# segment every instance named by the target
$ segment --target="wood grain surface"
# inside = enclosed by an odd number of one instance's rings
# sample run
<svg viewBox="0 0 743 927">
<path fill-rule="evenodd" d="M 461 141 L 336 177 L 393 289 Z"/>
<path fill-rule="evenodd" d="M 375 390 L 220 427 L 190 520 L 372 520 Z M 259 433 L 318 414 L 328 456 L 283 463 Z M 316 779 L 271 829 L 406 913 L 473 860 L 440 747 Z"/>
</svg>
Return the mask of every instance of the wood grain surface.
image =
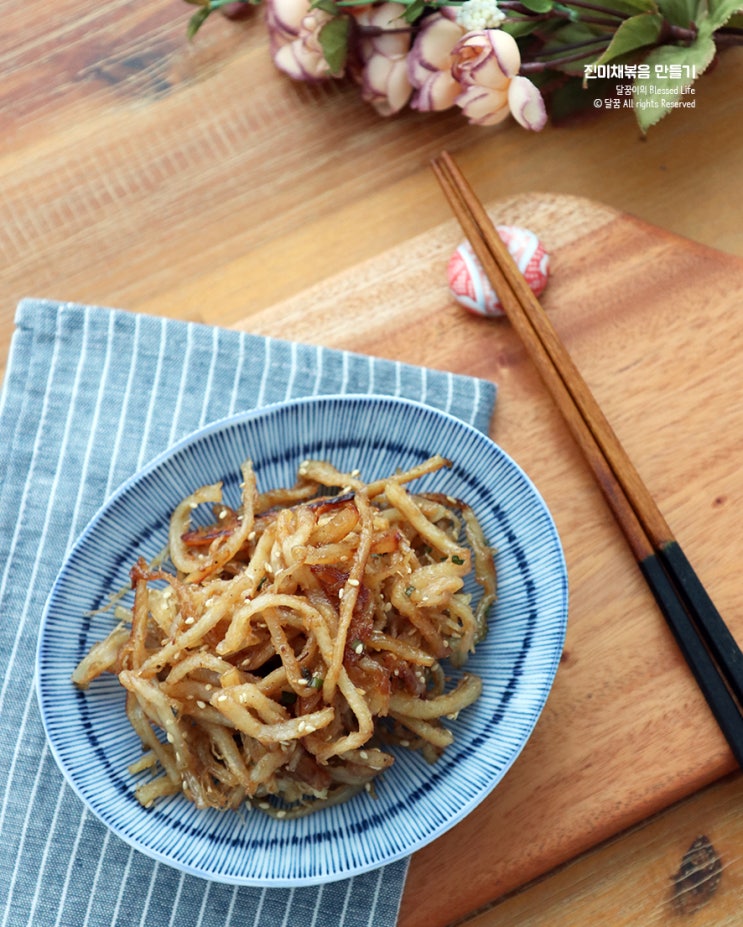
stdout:
<svg viewBox="0 0 743 927">
<path fill-rule="evenodd" d="M 688 846 L 705 830 L 720 848 L 724 869 L 717 894 L 694 914 L 694 926 L 735 923 L 743 876 L 738 861 L 743 787 L 730 759 L 578 454 L 507 325 L 471 319 L 452 306 L 443 279 L 443 262 L 459 236 L 427 164 L 443 147 L 452 150 L 484 199 L 498 202 L 498 215 L 539 229 L 555 256 L 546 302 L 559 330 L 720 607 L 742 630 L 737 555 L 741 535 L 740 288 L 743 235 L 739 174 L 743 135 L 743 49 L 730 49 L 697 85 L 696 109 L 672 114 L 642 139 L 630 111 L 598 113 L 530 135 L 514 124 L 483 130 L 466 125 L 458 112 L 379 119 L 346 84 L 312 87 L 288 82 L 272 68 L 261 13 L 240 24 L 214 16 L 192 44 L 184 39 L 190 7 L 176 0 L 98 5 L 62 0 L 42 8 L 0 0 L 0 370 L 5 363 L 16 303 L 26 295 L 87 302 L 310 340 L 485 376 L 500 386 L 492 434 L 531 474 L 555 514 L 571 572 L 571 614 L 567 647 L 551 700 L 526 750 L 484 810 L 413 858 L 400 927 L 441 924 L 473 916 L 478 927 L 501 925 L 672 923 L 679 914 L 666 904 L 668 885 Z M 600 843 L 629 827 L 628 835 Z"/>
<path fill-rule="evenodd" d="M 446 260 L 462 236 L 450 221 L 409 242 L 403 264 L 394 249 L 265 312 L 251 315 L 240 327 L 279 337 L 288 331 L 302 339 L 478 375 L 495 381 L 500 389 L 491 435 L 527 470 L 551 508 L 564 543 L 571 591 L 569 630 L 553 693 L 532 739 L 502 784 L 470 818 L 413 857 L 400 927 L 439 927 L 539 876 L 730 772 L 734 762 L 575 446 L 508 323 L 474 318 L 455 305 L 445 286 Z M 743 262 L 579 198 L 527 195 L 491 204 L 490 213 L 501 223 L 527 225 L 539 234 L 552 255 L 552 276 L 542 302 L 650 489 L 735 632 L 743 638 L 743 593 L 735 571 L 736 549 L 719 541 L 742 536 L 743 477 L 739 476 L 743 411 L 736 399 L 743 389 L 739 359 L 743 341 L 736 310 L 743 298 Z"/>
</svg>

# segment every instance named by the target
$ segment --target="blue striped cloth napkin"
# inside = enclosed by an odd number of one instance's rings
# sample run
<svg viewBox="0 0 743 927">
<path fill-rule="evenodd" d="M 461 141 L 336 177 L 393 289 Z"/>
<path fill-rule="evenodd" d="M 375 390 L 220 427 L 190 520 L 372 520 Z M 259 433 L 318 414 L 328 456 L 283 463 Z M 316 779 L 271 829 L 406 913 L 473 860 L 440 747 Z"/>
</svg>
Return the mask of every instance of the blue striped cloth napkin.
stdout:
<svg viewBox="0 0 743 927">
<path fill-rule="evenodd" d="M 67 552 L 92 515 L 115 488 L 151 458 L 194 428 L 232 413 L 299 396 L 334 393 L 381 393 L 421 400 L 487 430 L 495 399 L 495 386 L 484 381 L 365 356 L 117 310 L 26 299 L 18 307 L 7 372 L 0 399 L 0 857 L 0 927 L 168 927 L 280 927 L 385 927 L 396 923 L 407 867 L 407 859 L 344 881 L 293 889 L 263 889 L 210 883 L 155 862 L 112 835 L 83 805 L 64 781 L 47 746 L 36 701 L 33 677 L 39 620 L 50 588 Z"/>
</svg>

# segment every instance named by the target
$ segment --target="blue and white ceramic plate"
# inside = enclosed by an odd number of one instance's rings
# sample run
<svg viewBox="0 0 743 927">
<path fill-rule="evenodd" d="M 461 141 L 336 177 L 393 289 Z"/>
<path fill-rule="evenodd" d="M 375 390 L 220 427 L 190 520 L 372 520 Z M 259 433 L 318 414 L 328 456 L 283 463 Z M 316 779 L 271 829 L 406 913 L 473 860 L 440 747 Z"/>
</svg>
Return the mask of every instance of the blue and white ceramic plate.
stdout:
<svg viewBox="0 0 743 927">
<path fill-rule="evenodd" d="M 384 397 L 348 396 L 299 400 L 219 421 L 186 438 L 123 485 L 93 518 L 67 558 L 48 600 L 39 641 L 37 672 L 39 702 L 51 748 L 66 778 L 89 809 L 126 842 L 156 859 L 191 874 L 227 883 L 268 886 L 301 886 L 349 877 L 399 859 L 426 845 L 472 812 L 500 782 L 531 734 L 550 690 L 563 646 L 567 615 L 566 569 L 558 534 L 545 504 L 524 472 L 486 436 L 455 418 L 418 403 Z M 434 766 L 402 748 L 376 786 L 376 798 L 362 792 L 350 801 L 297 820 L 279 821 L 255 811 L 200 811 L 179 795 L 168 798 L 147 811 L 138 804 L 128 766 L 142 751 L 125 715 L 123 691 L 114 676 L 101 677 L 83 694 L 70 683 L 71 671 L 93 643 L 106 635 L 113 620 L 109 614 L 89 615 L 105 603 L 112 591 L 127 586 L 129 568 L 140 554 L 149 559 L 164 547 L 170 513 L 180 499 L 197 486 L 223 479 L 227 498 L 239 499 L 239 464 L 251 457 L 261 489 L 293 484 L 298 464 L 307 457 L 328 459 L 341 469 L 359 468 L 364 479 L 374 479 L 419 462 L 435 452 L 453 459 L 454 466 L 414 484 L 463 498 L 473 506 L 496 553 L 499 595 L 490 617 L 490 632 L 466 667 L 484 679 L 484 694 L 452 724 L 455 742 Z"/>
</svg>

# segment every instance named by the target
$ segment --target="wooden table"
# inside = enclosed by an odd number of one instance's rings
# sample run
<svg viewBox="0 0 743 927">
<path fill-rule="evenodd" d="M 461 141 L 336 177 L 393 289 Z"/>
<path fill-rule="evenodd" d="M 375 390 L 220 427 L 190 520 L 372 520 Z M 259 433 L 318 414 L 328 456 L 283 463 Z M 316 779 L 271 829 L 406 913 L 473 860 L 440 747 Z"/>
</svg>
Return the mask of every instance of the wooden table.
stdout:
<svg viewBox="0 0 743 927">
<path fill-rule="evenodd" d="M 629 111 L 604 112 L 532 135 L 511 124 L 491 131 L 467 126 L 457 112 L 380 120 L 347 87 L 294 86 L 273 70 L 261 21 L 237 24 L 214 17 L 192 45 L 183 38 L 190 7 L 171 2 L 89 4 L 60 0 L 39 16 L 4 0 L 0 92 L 0 357 L 6 358 L 16 302 L 31 295 L 114 306 L 335 345 L 488 377 L 500 385 L 492 435 L 528 469 L 552 509 L 563 537 L 571 579 L 571 623 L 565 655 L 547 709 L 522 757 L 484 810 L 414 857 L 401 911 L 400 927 L 466 922 L 471 925 L 654 924 L 678 921 L 671 881 L 692 841 L 704 834 L 723 863 L 720 884 L 686 920 L 696 925 L 736 924 L 743 894 L 741 856 L 743 784 L 566 432 L 507 327 L 466 317 L 448 301 L 443 275 L 445 258 L 460 238 L 427 166 L 430 156 L 448 147 L 500 218 L 533 226 L 554 252 L 554 273 L 544 303 L 726 615 L 740 614 L 739 543 L 743 532 L 740 432 L 739 311 L 743 295 L 740 153 L 743 148 L 743 50 L 733 49 L 697 84 L 696 109 L 672 114 L 642 140 Z"/>
</svg>

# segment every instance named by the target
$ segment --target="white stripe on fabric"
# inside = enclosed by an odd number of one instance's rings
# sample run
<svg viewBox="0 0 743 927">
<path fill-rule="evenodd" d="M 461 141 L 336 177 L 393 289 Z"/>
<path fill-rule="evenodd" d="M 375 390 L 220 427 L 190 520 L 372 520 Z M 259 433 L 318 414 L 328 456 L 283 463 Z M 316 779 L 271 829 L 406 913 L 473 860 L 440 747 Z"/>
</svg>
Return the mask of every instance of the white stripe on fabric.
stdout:
<svg viewBox="0 0 743 927">
<path fill-rule="evenodd" d="M 316 927 L 319 914 L 320 907 L 325 885 L 321 884 L 317 889 L 316 899 L 311 922 L 307 927 Z"/>
<path fill-rule="evenodd" d="M 346 914 L 350 900 L 352 886 L 353 882 L 349 880 L 346 884 L 346 891 L 341 911 L 340 923 L 343 923 L 345 920 Z"/>
<path fill-rule="evenodd" d="M 112 925 L 117 925 L 121 906 L 126 886 L 128 882 L 134 851 L 130 847 L 118 895 L 111 922 Z"/>
<path fill-rule="evenodd" d="M 316 368 L 317 366 L 315 381 L 312 392 L 313 396 L 319 393 L 323 369 L 324 353 L 322 347 L 315 347 L 316 355 Z"/>
<path fill-rule="evenodd" d="M 187 345 L 186 352 L 184 357 L 176 404 L 173 415 L 171 428 L 168 445 L 172 445 L 175 441 L 178 431 L 178 422 L 185 392 L 185 385 L 189 364 L 190 357 L 193 349 L 193 327 L 189 325 L 187 329 Z"/>
<path fill-rule="evenodd" d="M 88 350 L 88 337 L 89 319 L 87 311 L 84 318 L 81 354 L 76 365 L 72 393 L 73 399 L 70 404 L 64 424 L 57 465 L 49 493 L 44 522 L 37 547 L 40 555 L 35 559 L 28 582 L 26 599 L 20 614 L 19 627 L 23 627 L 27 618 L 36 584 L 35 580 L 40 565 L 43 561 L 43 552 L 46 546 L 51 517 L 55 507 L 65 455 L 70 441 L 71 426 L 76 408 L 75 398 L 78 394 L 81 376 Z M 14 753 L 9 772 L 6 796 L 0 816 L 0 833 L 3 825 L 7 804 L 7 799 L 12 792 L 18 749 Z M 18 734 L 18 745 L 23 742 L 29 714 L 34 695 L 34 688 L 30 686 L 22 718 L 22 722 Z M 28 818 L 26 818 L 22 839 L 19 846 L 13 873 L 12 886 L 14 887 L 18 866 L 22 855 L 21 851 L 25 841 Z M 43 763 L 39 763 L 31 792 L 36 793 L 40 776 L 42 775 Z M 11 671 L 17 649 L 15 645 L 8 668 L 7 679 L 11 677 Z M 39 889 L 42 869 L 38 869 L 35 891 L 35 898 Z M 45 398 L 52 393 L 51 381 L 48 377 Z M 64 787 L 62 783 L 56 808 L 58 809 Z M 44 859 L 48 851 L 51 831 L 44 852 Z M 81 484 L 78 488 L 78 500 L 82 489 Z M 7 893 L 10 900 L 13 888 Z M 44 756 L 48 745 L 44 742 Z"/>
<path fill-rule="evenodd" d="M 67 871 L 63 882 L 62 889 L 59 898 L 57 917 L 55 918 L 54 927 L 58 927 L 69 889 L 73 865 L 68 865 Z M 75 860 L 83 831 L 88 815 L 87 809 L 83 808 L 75 838 L 70 856 L 70 860 Z M 60 794 L 61 799 L 65 790 L 63 789 Z M 33 918 L 30 918 L 30 923 L 33 923 Z M 42 881 L 40 877 L 39 887 Z M 38 885 L 36 891 L 38 894 Z"/>
<path fill-rule="evenodd" d="M 342 376 L 340 393 L 345 394 L 347 391 L 348 377 L 349 357 L 348 353 L 344 351 L 342 354 Z"/>
<path fill-rule="evenodd" d="M 285 392 L 285 400 L 289 400 L 292 396 L 294 382 L 296 378 L 298 365 L 297 352 L 297 344 L 292 342 L 290 346 L 291 364 Z"/>
<path fill-rule="evenodd" d="M 52 397 L 48 386 L 54 376 L 59 356 L 59 349 L 60 343 L 58 318 L 53 355 L 49 366 L 46 386 L 36 434 L 33 445 L 30 469 L 24 486 L 18 511 L 18 517 L 6 560 L 2 578 L 0 582 L 0 603 L 4 598 L 8 579 L 15 556 L 15 552 L 22 530 L 25 526 L 25 520 L 24 515 L 32 489 L 33 480 L 41 437 L 44 432 L 48 413 L 48 400 Z M 11 668 L 14 662 L 17 648 L 24 625 L 19 620 L 17 634 L 12 648 L 4 681 L 0 693 L 0 718 L 2 715 L 7 687 L 11 677 Z M 0 816 L 0 833 L 2 833 L 4 806 Z"/>
<path fill-rule="evenodd" d="M 40 890 L 43 882 L 43 875 L 47 864 L 52 841 L 48 838 L 42 852 L 40 864 L 37 866 L 38 875 L 32 899 L 29 917 L 29 923 L 33 924 L 38 903 Z M 55 806 L 48 832 L 50 835 L 54 832 L 57 822 L 63 799 L 63 790 L 60 789 Z M 17 862 L 21 856 L 19 852 Z M 15 871 L 13 880 L 15 882 Z"/>
<path fill-rule="evenodd" d="M 38 786 L 38 777 L 36 777 L 30 795 L 23 826 L 21 838 L 11 879 L 6 892 L 6 905 L 5 912 L 2 923 L 2 927 L 5 927 L 9 915 L 12 909 L 12 897 L 14 892 L 16 880 L 21 867 L 20 862 L 28 831 L 28 825 L 35 799 Z M 40 765 L 43 765 L 48 752 L 46 741 L 42 749 Z"/>
<path fill-rule="evenodd" d="M 206 885 L 206 890 L 204 891 L 196 925 L 193 927 L 199 927 L 203 922 L 204 914 L 206 910 L 206 905 L 209 894 L 213 883 L 208 881 Z"/>
<path fill-rule="evenodd" d="M 289 892 L 286 907 L 283 918 L 281 923 L 281 927 L 287 927 L 288 923 L 288 919 L 290 914 L 292 910 L 292 906 L 295 892 L 295 889 L 292 887 Z"/>
<path fill-rule="evenodd" d="M 6 362 L 6 371 L 15 370 L 17 365 L 16 354 L 19 349 L 18 344 L 15 339 L 11 339 Z M 9 388 L 0 389 L 0 418 L 3 415 L 8 397 L 12 393 Z"/>
<path fill-rule="evenodd" d="M 108 477 L 106 487 L 106 496 L 110 495 L 114 478 L 115 469 L 119 456 L 122 437 L 124 430 L 124 423 L 128 418 L 128 410 L 132 397 L 132 391 L 135 375 L 136 365 L 141 335 L 141 316 L 137 315 L 134 318 L 134 336 L 129 369 L 122 405 L 118 428 L 113 443 Z"/>
<path fill-rule="evenodd" d="M 233 415 L 236 411 L 237 400 L 239 393 L 239 387 L 241 380 L 244 365 L 245 355 L 245 338 L 239 337 L 239 343 L 238 359 L 235 368 L 235 373 L 233 381 L 232 393 L 228 413 L 229 415 Z"/>
<path fill-rule="evenodd" d="M 445 408 L 445 412 L 451 413 L 454 397 L 454 381 L 452 373 L 448 371 L 446 380 L 447 384 L 447 399 Z"/>
<path fill-rule="evenodd" d="M 260 923 L 260 918 L 263 907 L 265 902 L 266 896 L 266 889 L 262 889 L 261 892 L 258 905 L 257 905 L 253 923 L 257 925 Z"/>
<path fill-rule="evenodd" d="M 155 401 L 163 371 L 163 362 L 166 346 L 168 328 L 163 317 L 160 321 L 161 334 L 160 334 L 158 355 L 155 374 L 141 439 L 140 451 L 137 463 L 136 470 L 141 469 L 144 463 L 156 405 Z M 101 380 L 105 382 L 105 373 Z"/>
<path fill-rule="evenodd" d="M 147 915 L 149 911 L 149 907 L 151 900 L 157 875 L 160 865 L 160 864 L 157 860 L 151 870 L 149 886 L 146 893 L 141 915 L 140 918 L 140 927 L 145 927 Z"/>
<path fill-rule="evenodd" d="M 376 909 L 378 904 L 383 879 L 384 871 L 382 868 L 377 871 L 377 879 L 367 923 L 369 927 L 373 927 L 375 920 Z"/>
<path fill-rule="evenodd" d="M 479 379 L 474 380 L 475 401 L 471 404 L 470 424 L 474 424 L 477 412 L 479 410 L 481 401 L 481 384 Z"/>
<path fill-rule="evenodd" d="M 89 345 L 88 332 L 88 314 L 87 309 L 84 315 L 84 332 L 80 358 L 77 365 L 72 392 L 73 402 L 71 403 L 60 449 L 59 462 L 50 494 L 50 503 L 47 509 L 48 516 L 53 509 L 53 501 L 57 496 L 58 480 L 68 441 L 69 429 L 75 407 L 74 397 L 78 395 L 79 380 L 87 357 Z M 68 546 L 77 533 L 75 524 L 82 500 L 90 457 L 90 451 L 94 442 L 95 432 L 99 419 L 98 413 L 105 388 L 105 378 L 101 377 L 95 405 L 96 413 L 93 426 L 90 431 L 83 470 L 80 476 L 74 510 L 76 514 L 72 521 Z M 69 859 L 64 883 L 68 885 L 75 857 L 73 852 Z M 42 879 L 42 869 L 38 871 L 34 897 L 38 895 Z M 52 838 L 53 830 L 51 828 L 44 851 L 44 858 L 46 858 Z M 31 691 L 24 715 L 24 727 L 32 699 Z M 61 782 L 57 808 L 67 787 Z M 58 918 L 63 910 L 63 899 L 59 899 Z M 48 517 L 44 526 L 43 537 L 45 541 L 48 525 Z M 41 766 L 37 770 L 36 781 L 41 774 Z M 131 369 L 134 369 L 135 356 Z M 24 610 L 28 608 L 28 599 Z"/>
<path fill-rule="evenodd" d="M 84 491 L 91 454 L 100 420 L 100 410 L 107 383 L 107 377 L 110 366 L 109 362 L 111 338 L 107 344 L 107 362 L 104 366 L 104 371 L 100 379 L 95 404 L 95 411 L 89 434 L 84 462 L 78 485 L 78 491 L 67 546 L 68 550 L 79 530 L 77 524 L 81 503 L 85 495 Z M 69 885 L 76 855 L 72 853 L 69 859 L 64 882 L 65 886 Z M 134 351 L 131 358 L 128 382 L 132 382 L 132 376 L 138 357 L 138 352 Z M 88 351 L 88 339 L 86 338 L 83 344 L 78 370 L 82 369 L 84 360 Z M 57 918 L 57 924 L 63 910 L 64 896 L 59 903 Z M 109 335 L 110 337 L 113 322 L 113 314 L 109 323 Z M 63 782 L 60 789 L 60 796 L 64 793 L 65 787 Z M 38 892 L 41 878 L 41 872 L 37 883 L 36 892 Z M 77 382 L 72 394 L 74 398 L 77 394 Z M 84 813 L 79 827 L 82 828 L 85 819 Z M 151 399 L 148 415 L 154 403 Z M 112 471 L 109 470 L 109 488 Z M 123 429 L 124 416 L 119 431 Z M 76 842 L 79 840 L 80 828 Z M 61 461 L 63 453 L 59 453 Z M 86 915 L 86 921 L 89 915 L 89 911 Z M 51 831 L 48 839 L 51 840 Z M 46 853 L 49 845 L 47 842 Z M 87 309 L 85 316 L 87 321 Z M 112 462 L 116 462 L 115 456 Z"/>
<path fill-rule="evenodd" d="M 114 318 L 112 314 L 109 319 L 108 335 L 105 355 L 99 387 L 95 403 L 93 417 L 90 430 L 90 436 L 85 452 L 80 479 L 80 487 L 84 485 L 87 478 L 94 441 L 92 439 L 98 428 L 103 399 L 104 390 L 102 386 L 105 382 L 109 372 L 112 349 L 112 335 Z M 66 546 L 65 556 L 68 553 L 80 529 L 77 525 L 80 513 L 81 504 L 85 494 L 78 491 L 78 494 L 70 523 L 70 529 Z M 82 355 L 87 355 L 87 342 Z M 86 310 L 86 320 L 88 314 Z"/>
<path fill-rule="evenodd" d="M 239 890 L 237 886 L 235 886 L 232 891 L 232 895 L 228 909 L 225 921 L 224 927 L 231 927 L 233 913 L 234 911 L 238 896 L 238 892 Z"/>
<path fill-rule="evenodd" d="M 44 432 L 48 409 L 48 402 L 52 394 L 50 386 L 55 374 L 59 353 L 59 345 L 61 341 L 59 329 L 62 314 L 57 319 L 54 349 L 45 388 L 41 414 L 34 443 L 32 461 L 21 499 L 18 518 L 6 563 L 6 567 L 0 587 L 0 600 L 4 595 L 6 584 L 14 558 L 15 549 L 25 524 L 24 513 L 27 505 L 35 471 L 40 439 Z M 28 583 L 26 601 L 17 624 L 18 628 L 9 657 L 5 679 L 0 694 L 0 716 L 2 715 L 7 689 L 11 678 L 26 620 L 36 574 L 41 557 L 35 560 L 31 579 Z M 3 801 L 0 811 L 0 835 L 3 832 L 8 803 L 13 790 L 13 784 L 19 752 L 16 747 L 10 762 Z M 24 709 L 17 743 L 22 744 L 34 691 L 30 686 Z M 48 516 L 52 505 L 47 508 L 47 519 L 41 541 L 37 547 L 41 550 L 48 526 Z M 19 848 L 14 871 L 14 880 L 25 835 L 25 829 Z M 42 756 L 46 754 L 47 746 L 45 741 Z M 36 789 L 38 774 L 32 788 Z M 67 427 L 70 418 L 68 413 Z"/>
<path fill-rule="evenodd" d="M 180 873 L 175 895 L 172 904 L 171 916 L 168 923 L 169 927 L 173 927 L 175 920 L 178 906 L 182 892 L 185 878 L 185 873 Z"/>
<path fill-rule="evenodd" d="M 262 376 L 256 401 L 256 407 L 261 408 L 265 403 L 265 396 L 266 386 L 271 365 L 271 351 L 272 339 L 267 337 L 264 344 L 264 363 Z"/>
<path fill-rule="evenodd" d="M 209 401 L 211 397 L 212 388 L 214 380 L 214 373 L 218 356 L 219 344 L 219 328 L 212 328 L 212 347 L 210 364 L 204 391 L 201 414 L 199 420 L 199 427 L 203 426 L 206 422 L 207 418 Z"/>
<path fill-rule="evenodd" d="M 100 877 L 103 867 L 103 863 L 110 840 L 111 831 L 106 828 L 103 843 L 96 868 L 90 892 L 84 920 L 81 927 L 88 927 L 92 909 L 93 901 L 96 894 Z M 58 914 L 57 923 L 59 918 Z"/>
</svg>

